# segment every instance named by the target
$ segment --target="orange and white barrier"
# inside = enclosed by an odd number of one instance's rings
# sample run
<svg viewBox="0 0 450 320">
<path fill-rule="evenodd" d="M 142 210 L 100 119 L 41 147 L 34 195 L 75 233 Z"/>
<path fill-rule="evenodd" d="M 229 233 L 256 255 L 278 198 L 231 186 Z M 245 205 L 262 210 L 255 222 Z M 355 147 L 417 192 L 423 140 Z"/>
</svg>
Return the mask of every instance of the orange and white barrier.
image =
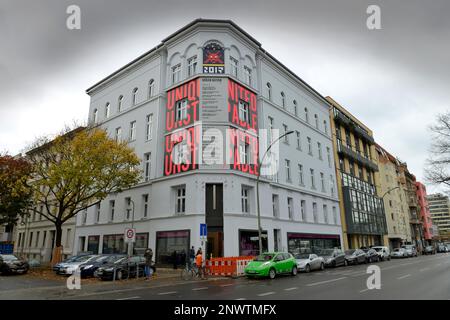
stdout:
<svg viewBox="0 0 450 320">
<path fill-rule="evenodd" d="M 240 276 L 244 274 L 244 270 L 248 263 L 253 260 L 253 257 L 245 256 L 240 257 L 214 258 L 206 261 L 206 271 L 208 275 L 217 276 Z"/>
</svg>

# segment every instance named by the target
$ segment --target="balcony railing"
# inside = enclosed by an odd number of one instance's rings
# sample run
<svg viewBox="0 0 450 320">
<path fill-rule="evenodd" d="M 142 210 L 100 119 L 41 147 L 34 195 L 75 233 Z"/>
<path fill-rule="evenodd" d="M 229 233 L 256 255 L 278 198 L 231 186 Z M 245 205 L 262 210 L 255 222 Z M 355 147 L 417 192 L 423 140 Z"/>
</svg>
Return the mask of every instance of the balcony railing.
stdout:
<svg viewBox="0 0 450 320">
<path fill-rule="evenodd" d="M 339 140 L 338 139 L 337 144 L 338 153 L 341 153 L 348 157 L 349 157 L 363 165 L 373 170 L 374 171 L 378 171 L 378 166 L 372 161 L 371 160 L 364 157 L 360 154 L 354 151 L 350 148 L 342 144 L 343 143 Z"/>
<path fill-rule="evenodd" d="M 338 122 L 347 127 L 352 129 L 356 135 L 360 136 L 362 138 L 372 144 L 375 142 L 373 137 L 370 136 L 367 132 L 351 119 L 335 107 L 333 111 L 334 113 L 334 119 Z"/>
</svg>

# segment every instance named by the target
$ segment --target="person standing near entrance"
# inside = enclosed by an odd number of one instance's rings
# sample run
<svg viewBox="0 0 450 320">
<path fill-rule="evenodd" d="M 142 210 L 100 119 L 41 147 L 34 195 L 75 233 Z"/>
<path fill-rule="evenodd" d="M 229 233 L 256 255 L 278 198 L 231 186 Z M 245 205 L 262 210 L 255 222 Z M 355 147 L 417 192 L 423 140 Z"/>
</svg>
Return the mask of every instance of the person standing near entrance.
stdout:
<svg viewBox="0 0 450 320">
<path fill-rule="evenodd" d="M 198 249 L 195 260 L 196 266 L 198 270 L 198 275 L 202 278 L 200 279 L 204 279 L 203 264 L 203 254 L 201 248 Z"/>
<path fill-rule="evenodd" d="M 152 265 L 152 261 L 153 253 L 151 248 L 149 248 L 145 251 L 144 256 L 146 261 L 145 266 L 145 270 L 146 280 L 151 279 L 153 272 L 153 270 L 151 266 Z"/>
<path fill-rule="evenodd" d="M 192 246 L 189 252 L 189 256 L 190 262 L 189 268 L 192 268 L 194 264 L 194 261 L 196 256 L 194 246 Z"/>
</svg>

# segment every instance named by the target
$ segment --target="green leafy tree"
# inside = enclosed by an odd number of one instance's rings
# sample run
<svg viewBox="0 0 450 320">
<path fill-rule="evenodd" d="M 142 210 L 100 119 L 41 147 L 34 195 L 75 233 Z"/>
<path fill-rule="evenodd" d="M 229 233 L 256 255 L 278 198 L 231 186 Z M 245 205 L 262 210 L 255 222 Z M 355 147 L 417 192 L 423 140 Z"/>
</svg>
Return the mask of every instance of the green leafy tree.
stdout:
<svg viewBox="0 0 450 320">
<path fill-rule="evenodd" d="M 31 201 L 31 189 L 28 183 L 31 172 L 31 166 L 26 160 L 20 157 L 13 157 L 9 155 L 0 155 L 0 224 L 5 224 L 11 227 L 17 224 L 19 218 L 27 213 L 27 209 Z"/>
<path fill-rule="evenodd" d="M 52 263 L 59 262 L 61 251 L 62 225 L 80 212 L 97 203 L 106 197 L 110 192 L 119 192 L 134 185 L 139 181 L 140 173 L 137 167 L 140 162 L 133 150 L 124 142 L 118 142 L 108 137 L 104 130 L 96 128 L 90 129 L 78 128 L 55 138 L 54 140 L 40 139 L 32 150 L 27 153 L 27 157 L 33 168 L 33 177 L 30 183 L 33 191 L 33 202 L 39 208 L 41 204 L 44 208 L 43 212 L 35 209 L 37 213 L 54 223 L 56 231 L 55 238 L 55 251 L 53 255 Z"/>
</svg>

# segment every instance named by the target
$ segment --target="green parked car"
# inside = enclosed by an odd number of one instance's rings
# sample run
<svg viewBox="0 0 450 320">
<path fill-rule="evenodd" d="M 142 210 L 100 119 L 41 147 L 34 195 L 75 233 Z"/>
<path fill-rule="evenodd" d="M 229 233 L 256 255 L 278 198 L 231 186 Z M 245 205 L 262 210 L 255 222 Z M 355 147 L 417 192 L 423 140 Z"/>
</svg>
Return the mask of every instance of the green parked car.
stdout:
<svg viewBox="0 0 450 320">
<path fill-rule="evenodd" d="M 268 277 L 273 280 L 278 274 L 292 274 L 294 277 L 297 273 L 297 264 L 295 259 L 290 253 L 280 252 L 275 253 L 264 253 L 258 256 L 252 261 L 248 264 L 244 271 L 246 276 L 250 278 L 253 277 Z"/>
</svg>

